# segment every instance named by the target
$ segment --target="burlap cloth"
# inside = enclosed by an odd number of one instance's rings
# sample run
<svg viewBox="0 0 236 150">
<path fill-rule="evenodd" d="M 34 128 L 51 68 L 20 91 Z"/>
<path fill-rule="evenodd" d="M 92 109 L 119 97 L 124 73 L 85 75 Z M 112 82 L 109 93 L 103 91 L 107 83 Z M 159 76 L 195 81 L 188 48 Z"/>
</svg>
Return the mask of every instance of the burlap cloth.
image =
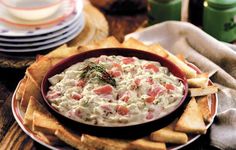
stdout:
<svg viewBox="0 0 236 150">
<path fill-rule="evenodd" d="M 193 63 L 197 66 L 204 72 L 208 72 L 213 74 L 211 80 L 216 83 L 219 87 L 219 91 L 218 95 L 219 103 L 216 117 L 213 124 L 210 129 L 210 140 L 212 145 L 221 149 L 236 149 L 236 51 L 225 44 L 215 39 L 201 30 L 197 27 L 189 23 L 173 21 L 169 21 L 163 23 L 152 26 L 144 29 L 144 30 L 127 35 L 126 38 L 133 37 L 146 43 L 159 43 L 165 48 L 175 54 L 183 54 L 187 59 L 189 61 Z"/>
</svg>

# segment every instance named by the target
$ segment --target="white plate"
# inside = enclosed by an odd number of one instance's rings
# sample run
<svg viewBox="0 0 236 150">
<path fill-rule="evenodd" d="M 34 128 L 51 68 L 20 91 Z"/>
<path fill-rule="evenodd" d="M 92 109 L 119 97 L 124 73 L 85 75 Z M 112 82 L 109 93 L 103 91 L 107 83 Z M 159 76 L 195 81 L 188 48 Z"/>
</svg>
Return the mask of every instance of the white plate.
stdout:
<svg viewBox="0 0 236 150">
<path fill-rule="evenodd" d="M 65 32 L 60 34 L 59 36 L 48 39 L 42 41 L 38 41 L 27 43 L 6 43 L 0 42 L 0 46 L 5 47 L 7 47 L 11 49 L 12 48 L 21 48 L 26 47 L 41 46 L 55 42 L 59 41 L 63 39 L 72 35 L 80 29 L 78 28 L 82 28 L 83 26 L 84 21 L 82 19 L 78 22 L 77 22 L 74 24 L 73 25 L 69 31 Z"/>
<path fill-rule="evenodd" d="M 59 41 L 49 44 L 48 44 L 41 46 L 28 48 L 24 49 L 16 48 L 0 48 L 0 52 L 12 52 L 16 53 L 17 51 L 17 53 L 26 52 L 34 52 L 38 51 L 47 50 L 58 47 L 59 46 L 63 44 L 68 42 L 74 38 L 83 30 L 85 23 L 82 23 L 81 26 L 79 26 L 77 31 L 72 34 L 72 35 L 65 38 Z"/>
<path fill-rule="evenodd" d="M 45 27 L 51 24 L 54 24 L 64 19 L 70 15 L 75 9 L 75 0 L 63 0 L 63 1 L 59 9 L 53 14 L 49 17 L 41 20 L 32 21 L 20 19 L 14 16 L 7 10 L 6 6 L 0 4 L 0 12 L 1 16 L 0 17 L 0 21 L 7 24 L 20 27 L 38 27 L 45 26 Z"/>
<path fill-rule="evenodd" d="M 79 15 L 77 19 L 76 17 L 76 20 L 69 25 L 57 31 L 35 36 L 27 37 L 6 37 L 0 36 L 0 42 L 9 42 L 7 43 L 11 42 L 16 43 L 28 42 L 32 42 L 44 40 L 56 37 L 65 33 L 66 32 L 70 31 L 70 30 L 76 26 L 74 25 L 79 23 L 82 19 L 82 15 L 80 15 L 80 17 Z"/>
<path fill-rule="evenodd" d="M 32 132 L 28 127 L 23 124 L 23 119 L 24 113 L 21 108 L 20 105 L 20 101 L 18 100 L 16 100 L 16 93 L 19 87 L 21 81 L 20 81 L 12 97 L 12 110 L 14 117 L 21 128 L 22 130 L 34 140 L 37 142 L 50 149 L 56 150 L 59 149 L 66 149 L 70 150 L 71 149 L 70 147 L 60 146 L 53 146 L 48 144 L 43 141 Z M 217 112 L 218 102 L 218 98 L 217 93 L 211 95 L 211 101 L 210 105 L 212 113 L 211 112 L 212 120 L 212 121 L 206 125 L 206 127 L 208 130 L 211 125 L 212 124 Z M 198 139 L 201 135 L 197 134 L 194 134 L 190 135 L 189 133 L 188 138 L 189 138 L 187 143 L 186 144 L 170 145 L 167 144 L 167 150 L 177 150 L 182 148 L 188 145 Z"/>
<path fill-rule="evenodd" d="M 64 20 L 61 21 L 55 25 L 54 25 L 49 28 L 41 28 L 35 27 L 30 29 L 28 28 L 24 29 L 11 26 L 13 27 L 11 27 L 2 23 L 0 23 L 0 36 L 13 37 L 21 37 L 34 36 L 48 33 L 57 31 L 69 25 L 75 21 L 81 14 L 83 9 L 83 4 L 82 0 L 75 0 L 76 2 L 76 8 L 74 12 L 68 17 Z"/>
</svg>

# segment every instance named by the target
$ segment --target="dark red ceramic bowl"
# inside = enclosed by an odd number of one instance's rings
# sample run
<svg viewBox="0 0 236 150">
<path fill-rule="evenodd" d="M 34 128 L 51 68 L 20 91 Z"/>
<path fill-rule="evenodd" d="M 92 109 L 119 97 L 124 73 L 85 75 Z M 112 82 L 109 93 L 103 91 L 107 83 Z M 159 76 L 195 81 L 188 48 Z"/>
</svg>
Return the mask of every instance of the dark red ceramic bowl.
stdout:
<svg viewBox="0 0 236 150">
<path fill-rule="evenodd" d="M 113 137 L 113 136 L 118 137 L 126 138 L 135 137 L 133 138 L 140 136 L 147 135 L 151 132 L 159 129 L 167 125 L 177 117 L 182 112 L 186 99 L 188 92 L 188 86 L 185 74 L 174 64 L 166 59 L 160 56 L 150 53 L 143 51 L 133 49 L 121 48 L 108 48 L 106 49 L 97 49 L 92 51 L 86 52 L 72 56 L 63 60 L 56 65 L 48 71 L 43 80 L 41 86 L 41 92 L 44 99 L 49 109 L 58 119 L 62 123 L 78 131 L 91 134 Z M 184 85 L 184 90 L 183 97 L 179 104 L 177 105 L 175 109 L 164 116 L 151 121 L 138 124 L 134 125 L 118 126 L 108 127 L 96 125 L 92 125 L 76 121 L 61 114 L 54 108 L 50 104 L 46 97 L 47 92 L 50 85 L 48 79 L 56 74 L 60 73 L 72 65 L 78 62 L 81 62 L 88 58 L 94 57 L 98 57 L 101 55 L 119 55 L 127 57 L 132 57 L 134 56 L 140 59 L 155 61 L 159 62 L 163 66 L 167 67 L 170 72 L 181 79 Z"/>
</svg>

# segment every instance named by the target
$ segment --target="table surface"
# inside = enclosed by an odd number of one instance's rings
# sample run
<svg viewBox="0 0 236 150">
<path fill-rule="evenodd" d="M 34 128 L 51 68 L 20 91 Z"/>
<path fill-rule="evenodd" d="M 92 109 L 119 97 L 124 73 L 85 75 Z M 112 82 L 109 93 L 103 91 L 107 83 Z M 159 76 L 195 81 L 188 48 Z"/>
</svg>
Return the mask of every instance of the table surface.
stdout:
<svg viewBox="0 0 236 150">
<path fill-rule="evenodd" d="M 16 122 L 13 116 L 11 109 L 11 98 L 17 84 L 19 80 L 23 78 L 25 70 L 23 69 L 16 69 L 0 68 L 0 148 L 5 150 L 10 149 L 25 149 L 23 150 L 32 149 L 44 149 L 46 148 L 35 142 L 28 136 L 23 132 Z M 143 22 L 147 19 L 146 12 L 140 12 L 140 13 L 127 16 L 121 15 L 123 16 L 117 15 L 105 14 L 106 17 L 109 23 L 110 35 L 115 36 L 118 40 L 122 41 L 125 35 L 134 31 L 143 24 Z M 203 135 L 197 140 L 183 149 L 199 150 L 197 149 L 205 150 L 212 149 L 216 149 L 209 145 L 209 132 L 205 135 Z"/>
</svg>

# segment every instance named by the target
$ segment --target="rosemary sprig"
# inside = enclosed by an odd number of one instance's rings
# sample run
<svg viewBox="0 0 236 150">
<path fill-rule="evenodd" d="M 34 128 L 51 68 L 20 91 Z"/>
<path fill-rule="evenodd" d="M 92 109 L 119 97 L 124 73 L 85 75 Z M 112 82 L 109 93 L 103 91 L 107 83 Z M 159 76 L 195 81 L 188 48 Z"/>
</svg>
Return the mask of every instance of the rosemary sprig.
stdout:
<svg viewBox="0 0 236 150">
<path fill-rule="evenodd" d="M 92 62 L 89 62 L 89 63 L 86 67 L 82 69 L 83 71 L 81 75 L 80 76 L 81 80 L 82 79 L 90 78 L 88 77 L 94 72 L 96 72 L 96 75 L 98 79 L 111 85 L 115 87 L 116 87 L 116 83 L 115 79 L 112 78 L 109 73 L 106 72 L 105 68 Z"/>
</svg>

